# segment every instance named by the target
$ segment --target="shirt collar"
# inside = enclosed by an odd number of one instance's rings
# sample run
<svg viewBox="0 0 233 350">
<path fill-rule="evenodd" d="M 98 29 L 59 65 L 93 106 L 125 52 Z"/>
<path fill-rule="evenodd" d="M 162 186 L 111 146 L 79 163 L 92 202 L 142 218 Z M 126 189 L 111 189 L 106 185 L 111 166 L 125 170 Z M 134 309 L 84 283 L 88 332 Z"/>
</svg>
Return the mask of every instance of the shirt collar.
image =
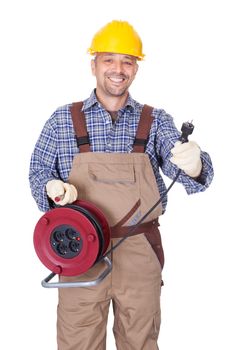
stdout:
<svg viewBox="0 0 233 350">
<path fill-rule="evenodd" d="M 104 108 L 103 107 L 99 102 L 97 99 L 95 91 L 95 89 L 94 89 L 91 94 L 89 98 L 85 100 L 84 99 L 83 106 L 82 110 L 84 111 L 96 105 L 100 108 Z M 136 105 L 138 105 L 138 103 L 132 98 L 130 94 L 129 95 L 126 102 L 125 106 L 120 110 L 131 109 L 129 110 L 134 110 L 136 109 Z"/>
</svg>

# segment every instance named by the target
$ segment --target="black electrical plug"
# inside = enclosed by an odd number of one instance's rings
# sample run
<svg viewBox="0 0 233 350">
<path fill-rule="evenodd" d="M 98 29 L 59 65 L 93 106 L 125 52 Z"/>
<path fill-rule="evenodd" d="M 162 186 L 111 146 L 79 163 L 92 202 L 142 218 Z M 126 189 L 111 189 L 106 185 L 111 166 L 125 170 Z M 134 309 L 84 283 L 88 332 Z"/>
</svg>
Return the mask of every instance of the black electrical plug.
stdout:
<svg viewBox="0 0 233 350">
<path fill-rule="evenodd" d="M 185 122 L 182 124 L 181 131 L 182 133 L 179 139 L 181 142 L 182 143 L 188 142 L 188 136 L 192 134 L 194 129 L 194 124 L 193 126 L 192 122 Z"/>
</svg>

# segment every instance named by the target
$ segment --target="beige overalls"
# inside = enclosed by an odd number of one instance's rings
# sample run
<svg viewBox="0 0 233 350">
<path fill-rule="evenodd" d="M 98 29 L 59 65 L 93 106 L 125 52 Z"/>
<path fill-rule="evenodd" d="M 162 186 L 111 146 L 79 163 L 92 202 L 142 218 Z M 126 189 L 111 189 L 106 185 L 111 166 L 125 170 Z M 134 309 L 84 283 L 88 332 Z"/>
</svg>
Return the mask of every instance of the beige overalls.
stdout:
<svg viewBox="0 0 233 350">
<path fill-rule="evenodd" d="M 106 350 L 106 328 L 110 301 L 112 300 L 114 315 L 114 325 L 113 330 L 118 350 L 154 350 L 158 349 L 157 341 L 160 324 L 160 307 L 161 273 L 164 261 L 163 252 L 157 219 L 163 210 L 160 204 L 139 226 L 130 237 L 125 240 L 110 256 L 113 266 L 112 272 L 97 286 L 85 288 L 65 288 L 59 289 L 59 297 L 57 327 L 58 350 Z M 84 113 L 81 111 L 82 103 L 75 103 L 71 108 L 73 123 L 80 151 L 74 158 L 68 181 L 76 186 L 78 190 L 79 198 L 90 201 L 99 207 L 105 215 L 111 228 L 111 240 L 110 247 L 119 241 L 155 203 L 160 198 L 154 175 L 148 156 L 144 152 L 145 144 L 148 137 L 152 120 L 151 114 L 152 108 L 145 105 L 141 115 L 132 153 L 103 153 L 91 152 L 87 133 Z M 61 281 L 91 280 L 103 270 L 103 262 L 95 264 L 85 275 L 77 277 L 61 277 Z"/>
</svg>

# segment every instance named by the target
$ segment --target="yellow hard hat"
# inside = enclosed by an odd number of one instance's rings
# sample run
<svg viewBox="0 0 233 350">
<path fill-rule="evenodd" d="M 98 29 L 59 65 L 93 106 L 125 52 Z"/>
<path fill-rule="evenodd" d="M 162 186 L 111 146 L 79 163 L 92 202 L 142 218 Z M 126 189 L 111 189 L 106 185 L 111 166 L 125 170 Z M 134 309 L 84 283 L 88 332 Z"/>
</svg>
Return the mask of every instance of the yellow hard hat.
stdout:
<svg viewBox="0 0 233 350">
<path fill-rule="evenodd" d="M 139 36 L 132 26 L 128 22 L 124 21 L 113 20 L 98 31 L 94 36 L 92 40 L 91 46 L 87 51 L 92 55 L 98 52 L 106 52 L 123 54 L 135 56 L 138 60 L 142 60 L 144 56 L 142 52 L 142 42 Z"/>
</svg>

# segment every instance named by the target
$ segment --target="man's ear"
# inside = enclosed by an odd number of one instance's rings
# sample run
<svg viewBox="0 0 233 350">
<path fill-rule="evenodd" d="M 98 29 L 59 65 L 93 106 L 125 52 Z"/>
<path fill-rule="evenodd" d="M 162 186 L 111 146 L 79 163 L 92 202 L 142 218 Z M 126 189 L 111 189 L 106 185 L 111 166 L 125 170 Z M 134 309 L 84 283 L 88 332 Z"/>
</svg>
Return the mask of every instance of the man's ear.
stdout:
<svg viewBox="0 0 233 350">
<path fill-rule="evenodd" d="M 95 75 L 96 69 L 95 65 L 96 67 L 96 64 L 95 59 L 92 59 L 91 62 L 91 67 L 92 75 L 96 76 Z"/>
</svg>

